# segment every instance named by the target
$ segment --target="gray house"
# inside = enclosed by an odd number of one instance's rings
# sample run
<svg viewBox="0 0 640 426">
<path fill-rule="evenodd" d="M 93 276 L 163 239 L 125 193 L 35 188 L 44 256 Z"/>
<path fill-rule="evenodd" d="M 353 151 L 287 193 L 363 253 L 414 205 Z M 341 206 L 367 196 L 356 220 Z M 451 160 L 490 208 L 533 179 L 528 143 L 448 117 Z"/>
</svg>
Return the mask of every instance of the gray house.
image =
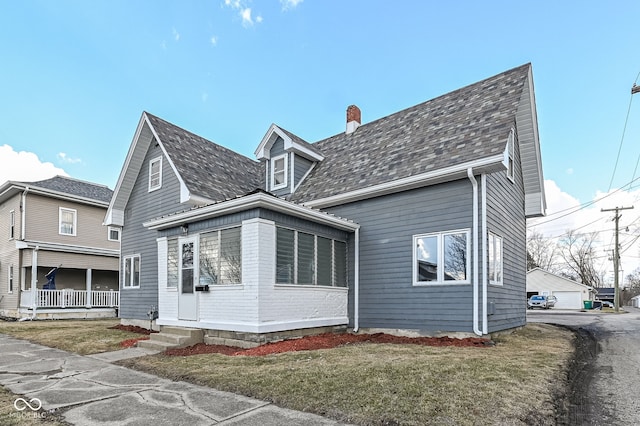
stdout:
<svg viewBox="0 0 640 426">
<path fill-rule="evenodd" d="M 526 218 L 544 215 L 545 201 L 531 64 L 527 64 L 369 123 L 362 123 L 360 109 L 349 106 L 345 132 L 311 143 L 275 124 L 270 127 L 255 151 L 256 162 L 145 112 L 141 118 L 106 215 L 106 225 L 122 226 L 120 316 L 125 324 L 149 325 L 149 314 L 157 316 L 156 325 L 201 328 L 210 335 L 226 331 L 238 337 L 349 326 L 357 331 L 392 330 L 425 335 L 453 334 L 482 335 L 526 324 L 526 263 L 525 236 Z"/>
</svg>

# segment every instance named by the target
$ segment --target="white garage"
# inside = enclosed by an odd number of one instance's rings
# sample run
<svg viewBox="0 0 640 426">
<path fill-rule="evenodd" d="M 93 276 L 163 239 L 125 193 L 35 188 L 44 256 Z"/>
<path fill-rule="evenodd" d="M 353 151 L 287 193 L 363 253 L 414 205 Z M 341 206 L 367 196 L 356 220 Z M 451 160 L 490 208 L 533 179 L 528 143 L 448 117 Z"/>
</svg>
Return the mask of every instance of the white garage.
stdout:
<svg viewBox="0 0 640 426">
<path fill-rule="evenodd" d="M 593 288 L 574 281 L 543 270 L 539 267 L 527 272 L 526 287 L 527 294 L 554 295 L 557 299 L 554 309 L 582 309 L 584 300 L 593 300 L 595 292 Z"/>
</svg>

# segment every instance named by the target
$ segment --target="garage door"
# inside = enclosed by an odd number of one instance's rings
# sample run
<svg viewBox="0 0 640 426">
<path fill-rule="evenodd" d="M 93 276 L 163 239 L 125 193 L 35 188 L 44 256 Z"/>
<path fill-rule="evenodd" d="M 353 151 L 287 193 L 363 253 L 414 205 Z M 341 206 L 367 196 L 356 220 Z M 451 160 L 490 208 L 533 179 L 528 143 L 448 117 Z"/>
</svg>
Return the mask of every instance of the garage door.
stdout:
<svg viewBox="0 0 640 426">
<path fill-rule="evenodd" d="M 557 302 L 554 308 L 557 309 L 582 309 L 582 304 L 581 295 L 579 291 L 572 292 L 570 291 L 554 291 L 553 293 L 557 298 Z"/>
</svg>

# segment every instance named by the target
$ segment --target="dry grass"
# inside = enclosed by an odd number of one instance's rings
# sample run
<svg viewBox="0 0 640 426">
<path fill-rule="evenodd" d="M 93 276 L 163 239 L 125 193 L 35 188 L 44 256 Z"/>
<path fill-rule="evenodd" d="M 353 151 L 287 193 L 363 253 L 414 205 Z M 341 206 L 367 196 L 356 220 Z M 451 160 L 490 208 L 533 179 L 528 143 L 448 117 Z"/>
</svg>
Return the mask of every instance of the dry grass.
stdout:
<svg viewBox="0 0 640 426">
<path fill-rule="evenodd" d="M 140 334 L 107 328 L 119 324 L 119 319 L 101 319 L 99 320 L 56 320 L 13 322 L 0 322 L 0 333 L 27 340 L 36 343 L 84 355 L 110 351 L 121 349 L 120 342 L 127 339 L 141 337 Z"/>
<path fill-rule="evenodd" d="M 514 333 L 500 337 L 496 346 L 487 348 L 425 347 L 408 345 L 368 344 L 346 346 L 334 349 L 270 355 L 265 357 L 234 357 L 212 354 L 183 357 L 154 356 L 124 361 L 125 365 L 173 379 L 178 379 L 271 401 L 283 407 L 316 413 L 341 420 L 364 425 L 398 424 L 407 425 L 465 425 L 488 424 L 512 425 L 533 424 L 555 424 L 554 401 L 563 389 L 566 377 L 565 368 L 573 350 L 573 335 L 565 330 L 542 324 L 532 324 Z"/>
<path fill-rule="evenodd" d="M 0 388 L 0 425 L 5 426 L 40 426 L 44 425 L 49 426 L 61 426 L 69 424 L 59 419 L 54 413 L 49 413 L 41 409 L 40 411 L 34 412 L 27 408 L 25 411 L 19 411 L 14 407 L 14 403 L 19 396 L 13 394 L 1 387 Z"/>
</svg>

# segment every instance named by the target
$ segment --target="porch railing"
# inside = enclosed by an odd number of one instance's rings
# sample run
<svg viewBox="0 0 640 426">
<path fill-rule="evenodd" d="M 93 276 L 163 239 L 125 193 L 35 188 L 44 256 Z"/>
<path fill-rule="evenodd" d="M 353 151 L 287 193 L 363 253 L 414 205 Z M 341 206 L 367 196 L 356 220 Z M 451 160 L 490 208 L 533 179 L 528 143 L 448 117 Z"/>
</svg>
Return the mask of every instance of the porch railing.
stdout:
<svg viewBox="0 0 640 426">
<path fill-rule="evenodd" d="M 91 291 L 89 301 L 87 299 L 87 290 L 81 290 L 66 289 L 56 290 L 47 290 L 37 289 L 35 294 L 28 290 L 21 293 L 21 306 L 26 307 L 33 307 L 34 305 L 38 308 L 94 308 L 115 307 L 119 306 L 119 291 Z"/>
</svg>

